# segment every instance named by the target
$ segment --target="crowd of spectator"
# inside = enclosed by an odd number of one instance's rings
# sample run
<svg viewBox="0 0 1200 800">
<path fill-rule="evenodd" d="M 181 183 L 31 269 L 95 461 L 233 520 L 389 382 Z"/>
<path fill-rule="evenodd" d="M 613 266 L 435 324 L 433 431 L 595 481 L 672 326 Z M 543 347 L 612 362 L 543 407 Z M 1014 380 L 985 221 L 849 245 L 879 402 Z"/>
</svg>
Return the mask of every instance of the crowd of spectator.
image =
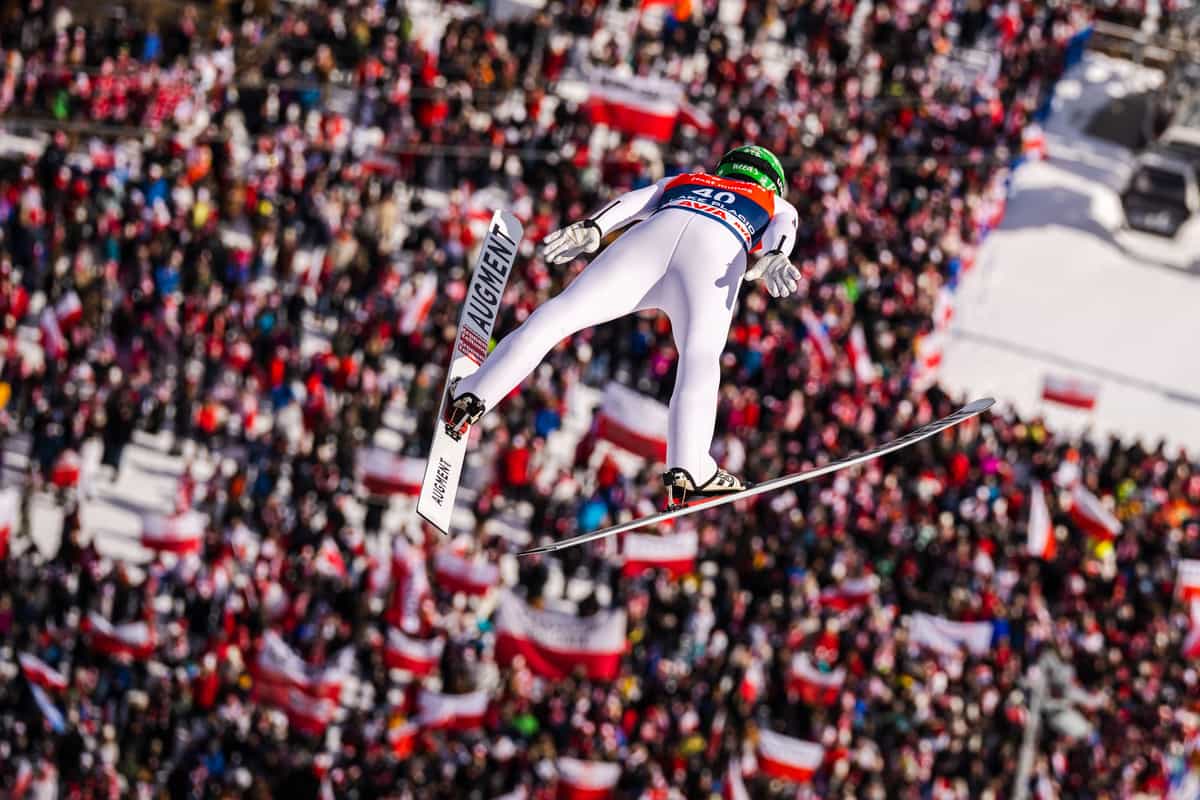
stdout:
<svg viewBox="0 0 1200 800">
<path fill-rule="evenodd" d="M 65 3 L 9 4 L 0 31 L 0 121 L 51 132 L 40 154 L 0 160 L 0 436 L 30 441 L 28 466 L 2 473 L 21 493 L 21 516 L 0 559 L 0 791 L 37 797 L 271 797 L 554 798 L 558 756 L 620 763 L 619 798 L 712 798 L 728 790 L 728 762 L 743 764 L 752 797 L 1008 798 L 1030 702 L 1021 680 L 1044 652 L 1055 651 L 1095 697 L 1087 738 L 1042 734 L 1032 781 L 1041 798 L 1161 796 L 1190 754 L 1199 675 L 1180 653 L 1188 617 L 1173 595 L 1177 560 L 1200 554 L 1200 477 L 1189 457 L 1127 441 L 1063 440 L 1038 421 L 1000 413 L 865 468 L 733 511 L 700 514 L 697 571 L 625 576 L 609 549 L 580 548 L 504 571 L 530 604 L 562 606 L 552 571 L 592 586 L 577 608 L 626 607 L 629 646 L 616 681 L 537 678 L 527 664 L 497 665 L 490 603 L 433 583 L 415 615 L 417 632 L 448 639 L 431 684 L 450 694 L 486 689 L 491 701 L 480 729 L 421 731 L 410 752 L 397 753 L 389 737 L 413 718 L 418 681 L 385 667 L 382 650 L 394 605 L 377 556 L 400 536 L 430 555 L 443 544 L 413 518 L 410 499 L 369 497 L 356 465 L 385 428 L 405 456 L 422 456 L 431 435 L 461 298 L 488 199 L 498 197 L 523 219 L 526 235 L 496 333 L 503 336 L 585 265 L 550 271 L 531 244 L 621 192 L 679 170 L 704 168 L 737 143 L 761 143 L 784 159 L 802 226 L 794 257 L 808 279 L 808 294 L 783 303 L 744 287 L 725 358 L 716 448 L 727 466 L 753 482 L 878 444 L 952 409 L 960 399 L 917 383 L 916 341 L 935 327 L 938 301 L 975 256 L 993 187 L 1061 71 L 1064 46 L 1096 10 L 1082 2 L 746 2 L 733 18 L 714 0 L 674 5 L 661 25 L 638 24 L 640 3 L 560 2 L 502 19 L 473 5 L 394 2 L 197 4 L 164 19 L 132 13 L 74 17 Z M 491 468 L 472 498 L 477 529 L 454 545 L 510 565 L 518 544 L 484 523 L 520 511 L 535 541 L 662 502 L 654 464 L 634 473 L 588 467 L 596 440 L 586 435 L 569 465 L 549 457 L 546 438 L 561 426 L 573 384 L 617 380 L 666 401 L 676 358 L 666 321 L 644 314 L 578 334 L 486 421 L 476 452 Z M 91 497 L 59 486 L 63 528 L 48 550 L 33 544 L 30 507 L 67 455 L 99 443 L 101 484 L 118 480 L 138 430 L 197 461 L 181 482 L 180 503 L 209 519 L 199 554 L 127 565 L 82 532 Z M 683 126 L 656 147 L 594 126 L 587 110 L 554 90 L 588 64 L 677 79 L 713 126 Z M 335 724 L 316 734 L 279 715 L 256 693 L 254 664 L 270 631 L 317 668 L 349 646 L 354 673 Z M 911 645 L 901 618 L 920 611 L 996 627 L 989 652 L 950 658 Z M 823 744 L 826 759 L 809 784 L 772 780 L 754 768 L 754 739 L 760 728 Z M 1067 519 L 1058 498 L 1077 480 L 1113 504 L 1124 528 L 1112 547 L 1097 547 Z M 148 657 L 116 657 L 92 647 L 83 621 L 94 612 L 116 624 L 145 621 L 158 633 Z M 1025 545 L 1031 486 L 1044 481 L 1060 543 L 1053 560 L 1031 559 Z M 848 677 L 833 703 L 799 699 L 787 675 L 795 653 Z M 28 652 L 68 677 L 52 699 L 65 719 L 48 718 L 15 663 Z M 961 38 L 996 53 L 992 75 L 967 81 L 947 67 Z M 822 604 L 821 590 L 873 575 L 879 584 L 865 607 Z M 861 325 L 878 377 L 859 381 L 844 351 L 853 324 Z M 825 364 L 808 341 L 801 311 L 818 314 L 839 353 Z M 431 310 L 412 327 L 403 324 L 425 275 L 439 286 Z M 758 664 L 762 691 L 741 690 Z"/>
</svg>

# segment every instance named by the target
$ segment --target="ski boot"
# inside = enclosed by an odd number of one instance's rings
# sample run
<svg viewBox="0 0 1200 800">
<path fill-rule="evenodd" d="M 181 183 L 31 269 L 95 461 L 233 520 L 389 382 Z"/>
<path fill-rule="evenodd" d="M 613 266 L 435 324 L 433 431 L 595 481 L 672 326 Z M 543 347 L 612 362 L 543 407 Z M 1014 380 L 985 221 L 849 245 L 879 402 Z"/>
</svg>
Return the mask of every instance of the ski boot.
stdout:
<svg viewBox="0 0 1200 800">
<path fill-rule="evenodd" d="M 724 495 L 740 492 L 750 488 L 750 484 L 743 483 L 739 478 L 722 469 L 718 469 L 713 477 L 703 484 L 698 486 L 688 471 L 681 468 L 673 468 L 662 474 L 662 478 L 667 490 L 668 502 L 668 511 L 698 504 L 710 499 Z"/>
<path fill-rule="evenodd" d="M 486 410 L 482 400 L 470 392 L 455 396 L 455 389 L 462 378 L 456 378 L 450 384 L 448 391 L 448 401 L 444 414 L 445 429 L 448 436 L 457 441 L 482 417 Z"/>
</svg>

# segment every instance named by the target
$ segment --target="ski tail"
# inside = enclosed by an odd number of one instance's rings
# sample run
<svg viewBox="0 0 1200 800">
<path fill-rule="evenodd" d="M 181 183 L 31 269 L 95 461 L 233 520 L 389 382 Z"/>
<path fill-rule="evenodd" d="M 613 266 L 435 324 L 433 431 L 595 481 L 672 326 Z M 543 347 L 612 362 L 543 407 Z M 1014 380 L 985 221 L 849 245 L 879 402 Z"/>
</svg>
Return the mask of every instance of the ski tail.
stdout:
<svg viewBox="0 0 1200 800">
<path fill-rule="evenodd" d="M 515 261 L 523 231 L 521 223 L 509 211 L 497 210 L 494 214 L 474 269 L 460 317 L 460 321 L 448 371 L 417 505 L 417 514 L 444 533 L 449 533 L 452 515 L 465 459 L 467 438 L 451 436 L 443 422 L 449 386 L 454 380 L 474 374 L 486 357 L 505 289 Z"/>
<path fill-rule="evenodd" d="M 980 414 L 995 405 L 992 397 L 973 401 L 947 416 L 920 427 L 898 438 L 866 451 L 848 456 L 811 470 L 769 480 L 742 491 L 711 499 L 705 503 L 671 510 L 600 530 L 587 533 L 521 552 L 520 556 L 549 553 L 677 518 L 818 478 L 899 450 L 940 433 Z"/>
</svg>

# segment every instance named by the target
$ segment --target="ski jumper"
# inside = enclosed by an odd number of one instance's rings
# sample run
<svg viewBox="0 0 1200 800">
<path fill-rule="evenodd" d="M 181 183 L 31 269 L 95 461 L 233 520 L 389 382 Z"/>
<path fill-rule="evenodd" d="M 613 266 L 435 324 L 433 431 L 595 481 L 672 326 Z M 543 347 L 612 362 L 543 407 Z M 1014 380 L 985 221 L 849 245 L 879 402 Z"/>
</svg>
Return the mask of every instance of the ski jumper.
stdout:
<svg viewBox="0 0 1200 800">
<path fill-rule="evenodd" d="M 795 242 L 798 214 L 784 198 L 749 182 L 694 173 L 667 178 L 619 197 L 592 217 L 604 234 L 634 220 L 642 220 L 600 253 L 564 291 L 537 308 L 519 328 L 500 342 L 478 371 L 463 380 L 457 391 L 475 393 L 489 410 L 522 381 L 557 343 L 576 332 L 637 311 L 657 308 L 668 315 L 679 358 L 676 382 L 669 406 L 667 466 L 682 467 L 701 482 L 713 475 L 718 467 L 709 453 L 714 433 L 720 377 L 720 358 L 725 347 L 737 293 L 751 252 L 779 250 L 789 254 Z"/>
</svg>

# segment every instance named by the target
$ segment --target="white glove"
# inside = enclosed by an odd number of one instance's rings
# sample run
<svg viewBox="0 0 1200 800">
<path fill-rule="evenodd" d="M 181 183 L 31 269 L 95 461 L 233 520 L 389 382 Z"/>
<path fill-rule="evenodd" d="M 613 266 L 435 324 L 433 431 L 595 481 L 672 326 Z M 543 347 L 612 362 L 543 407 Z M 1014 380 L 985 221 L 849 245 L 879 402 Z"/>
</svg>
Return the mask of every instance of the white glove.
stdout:
<svg viewBox="0 0 1200 800">
<path fill-rule="evenodd" d="M 573 223 L 567 227 L 551 233 L 546 236 L 543 243 L 543 252 L 545 260 L 551 264 L 561 264 L 582 255 L 594 253 L 599 249 L 601 242 L 601 232 L 599 226 L 591 219 Z"/>
<path fill-rule="evenodd" d="M 783 297 L 796 292 L 801 283 L 801 274 L 786 255 L 780 251 L 776 250 L 765 253 L 759 258 L 754 267 L 746 272 L 744 276 L 746 280 L 764 280 L 767 288 L 772 297 Z"/>
</svg>

